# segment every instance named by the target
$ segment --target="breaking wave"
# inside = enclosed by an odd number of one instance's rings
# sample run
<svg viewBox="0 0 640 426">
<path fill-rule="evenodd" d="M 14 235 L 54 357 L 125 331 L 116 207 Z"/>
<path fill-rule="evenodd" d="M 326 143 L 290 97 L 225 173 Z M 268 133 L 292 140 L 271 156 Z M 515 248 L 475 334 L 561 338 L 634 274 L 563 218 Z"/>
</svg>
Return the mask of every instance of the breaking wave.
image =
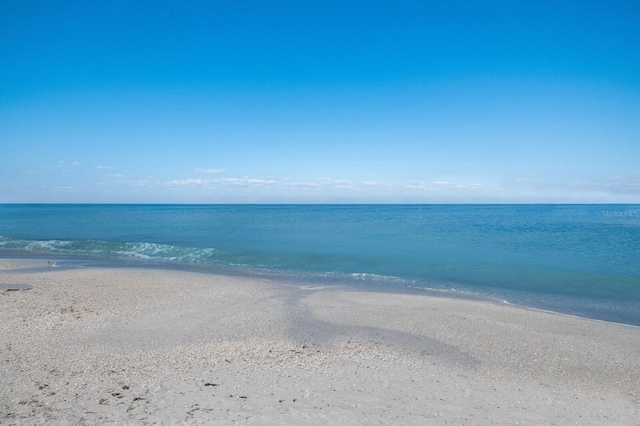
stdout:
<svg viewBox="0 0 640 426">
<path fill-rule="evenodd" d="M 34 240 L 12 239 L 0 235 L 0 248 L 22 250 L 35 252 L 56 253 L 70 255 L 86 255 L 110 258 L 129 258 L 149 260 L 198 263 L 206 263 L 214 260 L 216 250 L 212 248 L 185 247 L 173 245 L 144 242 L 124 242 L 96 241 L 92 240 L 86 241 L 60 240 Z"/>
</svg>

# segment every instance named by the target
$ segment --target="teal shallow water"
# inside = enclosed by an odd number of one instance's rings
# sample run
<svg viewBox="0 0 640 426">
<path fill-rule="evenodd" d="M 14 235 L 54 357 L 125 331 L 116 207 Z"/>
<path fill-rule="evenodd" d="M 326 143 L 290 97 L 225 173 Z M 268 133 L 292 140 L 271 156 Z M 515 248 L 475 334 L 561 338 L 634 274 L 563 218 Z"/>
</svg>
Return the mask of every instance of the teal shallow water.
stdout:
<svg viewBox="0 0 640 426">
<path fill-rule="evenodd" d="M 33 255 L 42 253 L 75 256 L 91 256 L 97 259 L 115 261 L 134 259 L 145 263 L 181 266 L 194 265 L 209 269 L 224 268 L 242 273 L 263 274 L 300 282 L 325 285 L 356 285 L 362 288 L 383 288 L 387 290 L 432 289 L 466 293 L 568 313 L 640 325 L 640 205 L 0 205 L 0 250 Z"/>
</svg>

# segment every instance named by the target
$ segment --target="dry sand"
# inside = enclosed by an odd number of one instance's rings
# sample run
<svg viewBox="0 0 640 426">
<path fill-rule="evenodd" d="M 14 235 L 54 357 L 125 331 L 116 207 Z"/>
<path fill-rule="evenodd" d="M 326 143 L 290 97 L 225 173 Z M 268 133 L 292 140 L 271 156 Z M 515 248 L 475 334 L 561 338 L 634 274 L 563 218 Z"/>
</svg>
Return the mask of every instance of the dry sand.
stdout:
<svg viewBox="0 0 640 426">
<path fill-rule="evenodd" d="M 44 260 L 0 260 L 0 424 L 336 424 L 425 424 L 640 425 L 640 328 L 562 316 L 512 306 L 476 301 L 412 295 L 303 289 L 264 281 L 191 272 L 125 268 L 53 268 Z"/>
</svg>

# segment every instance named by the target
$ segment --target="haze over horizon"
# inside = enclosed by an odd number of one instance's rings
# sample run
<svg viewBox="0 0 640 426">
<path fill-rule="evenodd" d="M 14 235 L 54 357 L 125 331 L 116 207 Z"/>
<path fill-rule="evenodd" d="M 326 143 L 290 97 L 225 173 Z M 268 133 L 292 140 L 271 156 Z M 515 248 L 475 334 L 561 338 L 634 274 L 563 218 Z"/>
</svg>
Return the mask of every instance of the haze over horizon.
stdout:
<svg viewBox="0 0 640 426">
<path fill-rule="evenodd" d="M 236 1 L 232 2 L 55 2 L 6 0 L 0 8 L 0 203 L 619 203 L 640 203 L 640 3 L 634 1 L 446 2 L 417 1 L 383 2 Z"/>
</svg>

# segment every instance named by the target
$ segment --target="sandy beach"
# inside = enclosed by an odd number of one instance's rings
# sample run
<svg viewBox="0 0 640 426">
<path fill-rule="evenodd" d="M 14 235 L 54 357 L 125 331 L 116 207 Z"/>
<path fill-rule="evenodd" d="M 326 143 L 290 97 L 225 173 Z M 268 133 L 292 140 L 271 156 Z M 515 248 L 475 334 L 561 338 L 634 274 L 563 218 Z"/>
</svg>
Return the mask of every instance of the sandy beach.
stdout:
<svg viewBox="0 0 640 426">
<path fill-rule="evenodd" d="M 321 289 L 306 289 L 267 281 L 183 271 L 134 268 L 56 268 L 47 260 L 0 259 L 0 423 L 4 425 L 65 424 L 400 424 L 640 425 L 640 328 L 558 315 L 504 304 L 429 296 Z"/>
</svg>

